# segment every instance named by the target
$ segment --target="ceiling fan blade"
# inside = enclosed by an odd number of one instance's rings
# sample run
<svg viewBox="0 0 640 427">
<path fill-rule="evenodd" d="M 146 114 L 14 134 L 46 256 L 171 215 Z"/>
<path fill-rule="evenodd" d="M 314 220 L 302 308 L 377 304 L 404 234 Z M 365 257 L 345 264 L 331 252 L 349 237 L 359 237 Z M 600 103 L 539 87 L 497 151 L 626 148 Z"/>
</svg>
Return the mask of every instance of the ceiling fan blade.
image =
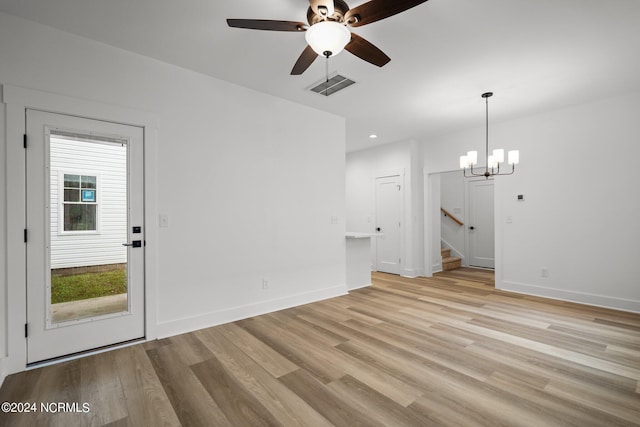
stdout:
<svg viewBox="0 0 640 427">
<path fill-rule="evenodd" d="M 352 32 L 351 35 L 351 41 L 345 46 L 345 50 L 374 65 L 381 67 L 388 63 L 390 59 L 387 55 L 374 45 L 369 42 L 365 39 Z"/>
<path fill-rule="evenodd" d="M 334 12 L 334 0 L 309 0 L 310 5 L 313 12 L 320 16 L 331 16 Z"/>
<path fill-rule="evenodd" d="M 227 19 L 227 22 L 230 27 L 260 30 L 281 31 L 286 31 L 297 32 L 306 31 L 308 25 L 302 22 L 271 20 L 247 19 Z"/>
<path fill-rule="evenodd" d="M 356 27 L 368 24 L 380 20 L 384 19 L 407 10 L 418 5 L 426 2 L 428 0 L 371 0 L 366 3 L 349 10 L 345 15 L 345 20 L 351 27 Z"/>
<path fill-rule="evenodd" d="M 309 46 L 307 46 L 302 53 L 295 64 L 290 74 L 293 75 L 301 75 L 313 62 L 319 55 Z"/>
</svg>

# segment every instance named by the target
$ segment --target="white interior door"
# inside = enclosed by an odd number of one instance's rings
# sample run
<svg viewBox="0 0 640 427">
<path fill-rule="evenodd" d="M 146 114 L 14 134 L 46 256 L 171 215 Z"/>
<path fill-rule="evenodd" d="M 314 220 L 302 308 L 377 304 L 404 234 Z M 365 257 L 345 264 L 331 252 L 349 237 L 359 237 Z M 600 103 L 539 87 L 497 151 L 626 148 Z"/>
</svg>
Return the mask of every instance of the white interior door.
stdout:
<svg viewBox="0 0 640 427">
<path fill-rule="evenodd" d="M 494 268 L 495 264 L 494 209 L 494 189 L 492 180 L 483 180 L 479 181 L 470 181 L 468 189 L 469 204 L 468 205 L 468 226 L 469 258 L 468 262 L 469 266 L 483 267 L 488 268 Z"/>
<path fill-rule="evenodd" d="M 144 257 L 143 128 L 28 109 L 26 113 L 27 205 L 27 363 L 33 363 L 144 337 Z"/>
<path fill-rule="evenodd" d="M 394 274 L 400 274 L 401 261 L 400 257 L 401 239 L 401 218 L 403 202 L 401 176 L 386 177 L 376 178 L 376 231 L 381 234 L 377 237 L 376 252 L 376 270 Z"/>
</svg>

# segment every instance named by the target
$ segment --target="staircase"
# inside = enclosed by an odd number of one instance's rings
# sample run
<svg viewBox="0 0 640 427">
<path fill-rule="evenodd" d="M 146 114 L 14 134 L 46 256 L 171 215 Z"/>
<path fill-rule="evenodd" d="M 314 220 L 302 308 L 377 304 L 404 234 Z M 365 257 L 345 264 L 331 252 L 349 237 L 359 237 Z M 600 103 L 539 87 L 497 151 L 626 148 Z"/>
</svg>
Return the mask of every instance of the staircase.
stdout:
<svg viewBox="0 0 640 427">
<path fill-rule="evenodd" d="M 451 256 L 451 249 L 441 248 L 442 265 L 443 271 L 452 270 L 461 267 L 461 258 Z"/>
</svg>

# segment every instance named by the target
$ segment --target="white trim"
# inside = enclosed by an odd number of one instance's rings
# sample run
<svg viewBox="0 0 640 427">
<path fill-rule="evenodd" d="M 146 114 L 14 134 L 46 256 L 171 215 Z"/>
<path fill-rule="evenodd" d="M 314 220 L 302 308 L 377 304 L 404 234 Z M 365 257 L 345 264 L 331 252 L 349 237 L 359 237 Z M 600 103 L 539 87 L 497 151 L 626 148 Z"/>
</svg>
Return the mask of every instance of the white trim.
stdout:
<svg viewBox="0 0 640 427">
<path fill-rule="evenodd" d="M 205 314 L 159 323 L 157 326 L 157 334 L 158 338 L 164 338 L 235 321 L 293 307 L 340 296 L 347 295 L 348 293 L 345 285 L 338 285 L 332 287 L 291 295 L 281 298 L 254 303 L 211 312 Z"/>
<path fill-rule="evenodd" d="M 583 304 L 631 312 L 640 313 L 640 300 L 625 299 L 569 290 L 560 289 L 503 280 L 500 284 L 500 287 L 496 281 L 496 288 L 501 290 L 523 294 Z"/>
<path fill-rule="evenodd" d="M 424 194 L 423 203 L 423 219 L 424 227 L 423 252 L 425 269 L 424 273 L 424 277 L 432 277 L 434 273 L 442 271 L 442 264 L 439 252 L 434 252 L 433 247 L 433 241 L 438 242 L 438 247 L 441 239 L 440 229 L 434 229 L 433 225 L 433 221 L 435 213 L 431 211 L 438 208 L 438 218 L 440 214 L 440 190 L 439 185 L 436 192 L 433 181 L 434 175 L 441 173 L 439 172 L 430 172 L 425 168 L 423 168 L 423 190 Z M 437 204 L 433 202 L 434 194 L 437 194 L 438 198 Z M 438 254 L 438 261 L 434 263 L 436 253 Z"/>
<path fill-rule="evenodd" d="M 411 278 L 423 277 L 424 275 L 423 269 L 409 268 L 403 268 L 402 271 L 401 275 L 402 277 Z"/>
<path fill-rule="evenodd" d="M 26 257 L 23 235 L 26 221 L 25 202 L 26 189 L 24 180 L 16 177 L 25 177 L 25 152 L 21 143 L 25 129 L 25 110 L 28 108 L 55 113 L 142 127 L 144 132 L 145 164 L 145 236 L 147 244 L 145 249 L 145 328 L 147 340 L 156 339 L 156 309 L 157 249 L 155 245 L 157 241 L 157 143 L 157 120 L 155 115 L 147 112 L 53 93 L 13 86 L 4 84 L 2 102 L 6 104 L 6 176 L 13 184 L 7 187 L 6 201 L 7 205 L 7 355 L 5 369 L 7 374 L 25 371 L 27 358 L 26 340 L 24 336 L 24 325 L 26 321 Z"/>
<path fill-rule="evenodd" d="M 496 179 L 494 182 L 494 220 L 495 227 L 494 231 L 495 241 L 494 252 L 495 256 L 494 269 L 494 287 L 498 290 L 503 283 L 504 271 L 503 258 L 504 260 L 503 252 L 504 226 L 505 222 L 503 216 L 502 204 L 505 197 L 503 188 L 504 186 L 501 180 Z"/>
<path fill-rule="evenodd" d="M 358 286 L 349 287 L 349 289 L 348 291 L 350 292 L 354 290 L 361 289 L 363 288 L 372 286 L 372 283 L 365 283 L 367 284 L 356 285 Z"/>
<path fill-rule="evenodd" d="M 379 171 L 374 174 L 374 180 L 380 178 L 385 178 L 389 177 L 398 176 L 404 178 L 406 172 L 405 168 L 398 168 L 400 169 L 395 169 L 389 170 Z"/>
<path fill-rule="evenodd" d="M 157 339 L 157 295 L 158 259 L 158 225 L 159 218 L 157 202 L 157 157 L 158 153 L 157 146 L 157 127 L 155 123 L 155 116 L 151 116 L 150 126 L 144 126 L 144 184 L 145 202 L 144 207 L 145 235 L 145 316 L 146 336 L 147 340 Z"/>
<path fill-rule="evenodd" d="M 23 230 L 26 224 L 25 193 L 26 184 L 25 179 L 16 179 L 7 189 L 6 195 L 7 199 L 7 262 L 6 266 L 7 294 L 7 349 L 6 369 L 7 373 L 21 372 L 26 366 L 26 340 L 24 336 L 24 325 L 26 321 L 26 257 L 23 239 Z M 20 96 L 14 93 L 5 85 L 3 89 L 4 100 L 6 104 L 6 171 L 7 181 L 12 177 L 24 177 L 26 172 L 25 167 L 25 152 L 21 143 L 25 129 L 25 108 L 26 100 L 21 100 Z"/>
</svg>

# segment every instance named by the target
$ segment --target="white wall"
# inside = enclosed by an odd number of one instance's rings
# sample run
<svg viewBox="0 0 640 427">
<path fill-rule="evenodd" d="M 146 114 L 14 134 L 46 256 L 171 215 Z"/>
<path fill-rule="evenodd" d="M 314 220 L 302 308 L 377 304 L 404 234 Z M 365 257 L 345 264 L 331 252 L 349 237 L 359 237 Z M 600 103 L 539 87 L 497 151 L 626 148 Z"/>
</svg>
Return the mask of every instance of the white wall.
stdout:
<svg viewBox="0 0 640 427">
<path fill-rule="evenodd" d="M 521 163 L 513 176 L 497 177 L 495 181 L 496 249 L 496 287 L 503 289 L 636 311 L 640 311 L 639 265 L 640 253 L 640 224 L 637 220 L 640 204 L 637 187 L 637 160 L 640 156 L 640 120 L 640 93 L 622 96 L 502 123 L 491 123 L 491 146 L 521 150 Z M 470 141 L 482 141 L 481 128 L 424 141 L 424 163 L 427 173 L 456 169 L 459 154 L 474 148 Z M 541 268 L 548 268 L 549 278 L 541 277 Z M 521 203 L 515 199 L 519 193 L 526 197 Z"/>
<path fill-rule="evenodd" d="M 403 222 L 402 245 L 400 257 L 402 257 L 401 274 L 411 277 L 421 275 L 423 270 L 422 242 L 415 239 L 422 234 L 421 198 L 416 198 L 422 194 L 421 175 L 421 169 L 414 164 L 414 160 L 419 157 L 416 141 L 408 141 L 399 143 L 387 145 L 368 150 L 347 153 L 346 181 L 347 211 L 347 231 L 374 233 L 376 228 L 375 195 L 375 178 L 391 174 L 400 174 L 404 180 L 403 193 L 404 202 L 403 209 Z M 372 238 L 371 266 L 375 268 L 376 239 Z"/>
<path fill-rule="evenodd" d="M 157 146 L 152 150 L 156 157 L 148 160 L 155 166 L 157 176 L 147 175 L 157 189 L 157 206 L 147 206 L 152 211 L 169 215 L 169 228 L 158 228 L 157 222 L 145 225 L 156 230 L 157 242 L 149 242 L 157 255 L 154 266 L 157 283 L 149 283 L 157 292 L 157 306 L 148 308 L 157 312 L 157 335 L 164 336 L 339 294 L 345 293 L 345 124 L 344 119 L 92 41 L 0 13 L 0 83 L 31 88 L 152 113 L 157 119 Z M 328 125 L 322 133 L 310 134 L 307 130 L 316 124 L 319 114 Z M 6 243 L 10 249 L 22 247 L 16 231 Z M 2 274 L 0 295 L 7 291 L 6 275 Z M 0 211 L 12 209 L 2 197 Z M 13 180 L 22 180 L 21 176 L 9 176 L 1 187 Z M 3 133 L 0 146 L 3 153 L 6 142 Z M 0 173 L 3 177 L 7 166 L 3 160 Z M 263 279 L 268 280 L 268 289 L 263 290 Z M 332 224 L 332 217 L 338 217 L 338 224 Z"/>
<path fill-rule="evenodd" d="M 373 149 L 348 153 L 346 157 L 346 188 L 347 230 L 357 232 L 375 232 L 375 176 L 384 176 L 384 174 L 400 172 L 404 173 L 410 169 L 411 163 L 411 155 L 408 142 L 386 145 Z"/>
</svg>

